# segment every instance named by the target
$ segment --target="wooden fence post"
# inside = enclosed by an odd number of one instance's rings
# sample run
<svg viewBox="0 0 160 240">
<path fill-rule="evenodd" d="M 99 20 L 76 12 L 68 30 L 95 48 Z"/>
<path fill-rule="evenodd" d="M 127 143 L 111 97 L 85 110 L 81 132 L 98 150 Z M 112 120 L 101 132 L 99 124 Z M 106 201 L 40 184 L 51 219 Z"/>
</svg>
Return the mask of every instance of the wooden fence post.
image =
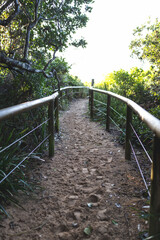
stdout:
<svg viewBox="0 0 160 240">
<path fill-rule="evenodd" d="M 63 108 L 62 104 L 63 106 L 63 93 L 60 89 L 59 93 L 60 105 L 60 109 L 62 109 Z"/>
<path fill-rule="evenodd" d="M 94 96 L 93 90 L 90 89 L 89 92 L 89 98 L 90 112 L 90 118 L 93 119 L 93 110 L 94 98 L 93 100 Z M 94 85 L 94 79 L 92 79 L 91 82 L 91 87 L 95 86 Z"/>
<path fill-rule="evenodd" d="M 69 97 L 68 90 L 67 88 L 65 91 L 65 96 L 67 101 L 69 100 L 68 97 L 69 99 L 68 95 Z"/>
<path fill-rule="evenodd" d="M 93 90 L 90 89 L 89 92 L 89 101 L 90 105 L 89 103 L 90 107 L 90 118 L 93 119 L 93 106 L 94 102 L 93 97 L 94 97 Z"/>
<path fill-rule="evenodd" d="M 106 131 L 109 131 L 110 125 L 110 110 L 111 100 L 111 96 L 109 95 L 107 95 L 107 107 L 106 120 Z"/>
<path fill-rule="evenodd" d="M 91 84 L 92 88 L 94 85 L 94 79 L 92 79 Z"/>
<path fill-rule="evenodd" d="M 59 133 L 59 101 L 58 97 L 57 97 L 54 102 L 55 117 L 55 132 Z"/>
<path fill-rule="evenodd" d="M 131 125 L 132 121 L 132 110 L 127 104 L 127 108 L 126 123 L 126 132 L 125 147 L 125 159 L 130 160 L 131 158 L 131 148 L 130 144 L 132 131 Z"/>
<path fill-rule="evenodd" d="M 80 98 L 80 89 L 76 89 L 78 90 L 77 93 L 77 98 Z"/>
<path fill-rule="evenodd" d="M 154 137 L 153 154 L 153 161 L 151 175 L 151 191 L 150 210 L 149 231 L 149 236 L 156 236 L 152 239 L 157 240 L 159 240 L 160 238 L 160 138 L 156 136 Z"/>
<path fill-rule="evenodd" d="M 48 128 L 50 136 L 49 137 L 49 157 L 53 157 L 54 155 L 54 102 L 52 99 L 49 103 L 48 110 L 48 115 L 49 121 Z"/>
</svg>

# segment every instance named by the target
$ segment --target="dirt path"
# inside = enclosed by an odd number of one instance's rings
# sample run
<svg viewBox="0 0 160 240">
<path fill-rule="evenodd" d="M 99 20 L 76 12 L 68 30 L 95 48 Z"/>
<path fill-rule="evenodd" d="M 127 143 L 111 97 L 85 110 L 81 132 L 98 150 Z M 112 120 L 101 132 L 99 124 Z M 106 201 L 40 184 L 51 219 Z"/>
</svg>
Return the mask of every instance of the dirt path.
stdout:
<svg viewBox="0 0 160 240">
<path fill-rule="evenodd" d="M 63 113 L 60 120 L 61 130 L 61 137 L 56 143 L 56 153 L 54 159 L 47 159 L 45 163 L 40 164 L 37 169 L 31 171 L 33 177 L 39 178 L 44 189 L 34 199 L 22 199 L 23 205 L 26 211 L 13 207 L 9 207 L 9 212 L 13 215 L 13 219 L 5 219 L 0 228 L 1 240 L 73 240 L 77 239 L 110 240 L 133 240 L 138 239 L 139 231 L 144 230 L 144 225 L 136 215 L 137 211 L 133 210 L 133 208 L 141 210 L 142 205 L 144 201 L 141 196 L 141 190 L 143 187 L 139 175 L 131 164 L 128 164 L 124 157 L 124 150 L 113 140 L 113 136 L 104 131 L 98 124 L 89 121 L 86 115 L 87 109 L 87 100 L 79 100 L 72 103 L 69 110 Z"/>
</svg>

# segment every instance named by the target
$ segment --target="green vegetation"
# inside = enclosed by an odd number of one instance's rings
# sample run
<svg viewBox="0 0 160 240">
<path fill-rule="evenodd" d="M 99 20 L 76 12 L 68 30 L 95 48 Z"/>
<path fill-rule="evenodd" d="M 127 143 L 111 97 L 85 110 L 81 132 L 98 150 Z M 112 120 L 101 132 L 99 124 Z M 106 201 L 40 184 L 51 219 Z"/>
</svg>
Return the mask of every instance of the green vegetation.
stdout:
<svg viewBox="0 0 160 240">
<path fill-rule="evenodd" d="M 160 46 L 160 23 L 157 18 L 153 24 L 150 20 L 145 24 L 144 24 L 141 26 L 136 28 L 133 33 L 134 37 L 130 45 L 130 49 L 132 50 L 132 55 L 137 57 L 141 60 L 145 60 L 149 61 L 153 68 L 158 72 L 160 69 L 160 52 L 159 54 Z"/>
<path fill-rule="evenodd" d="M 77 47 L 85 47 L 87 42 L 83 39 L 73 39 L 77 29 L 85 27 L 88 20 L 88 14 L 92 10 L 91 5 L 94 0 L 68 0 L 64 1 L 60 0 L 33 0 L 35 1 L 27 0 L 22 1 L 12 0 L 2 0 L 0 4 L 0 109 L 13 105 L 35 99 L 41 98 L 51 94 L 56 90 L 67 85 L 82 85 L 82 82 L 76 77 L 69 75 L 70 67 L 65 59 L 56 57 L 57 52 L 61 52 L 70 45 Z M 0 151 L 4 148 L 36 127 L 47 119 L 47 108 L 41 107 L 19 115 L 0 123 L 0 143 L 1 141 Z M 0 181 L 21 161 L 47 136 L 47 124 L 44 124 L 34 132 L 18 142 L 10 148 L 0 153 Z M 10 202 L 18 203 L 14 196 L 20 192 L 28 192 L 31 188 L 31 184 L 29 178 L 27 178 L 26 170 L 28 165 L 28 160 L 33 154 L 20 166 L 4 181 L 0 185 L 0 212 L 8 214 L 5 209 L 5 204 Z M 46 143 L 39 148 L 42 155 L 46 150 Z"/>
<path fill-rule="evenodd" d="M 30 0 L 21 1 L 7 0 L 9 1 L 2 0 L 0 4 L 0 79 L 1 91 L 0 89 L 1 108 L 5 107 L 36 98 L 42 97 L 52 93 L 56 89 L 68 84 L 67 81 L 72 78 L 69 74 L 69 68 L 68 64 L 64 59 L 56 57 L 57 52 L 61 52 L 70 45 L 74 45 L 76 47 L 85 47 L 87 42 L 83 39 L 74 39 L 74 34 L 77 29 L 85 27 L 88 20 L 88 14 L 92 10 L 91 5 L 94 0 L 80 0 L 76 1 L 72 0 L 62 1 L 49 0 L 45 1 L 40 0 L 28 1 Z"/>
<path fill-rule="evenodd" d="M 146 71 L 142 70 L 144 69 L 132 68 L 129 72 L 124 70 L 115 71 L 111 73 L 106 76 L 105 80 L 95 86 L 96 87 L 114 92 L 118 94 L 126 97 L 129 98 L 137 103 L 143 107 L 148 111 L 153 112 L 158 118 L 159 114 L 159 108 L 158 106 L 160 102 L 160 96 L 157 88 L 155 88 L 154 75 L 154 73 L 150 70 Z"/>
<path fill-rule="evenodd" d="M 107 75 L 103 81 L 95 86 L 96 87 L 102 89 L 108 90 L 131 99 L 158 118 L 160 118 L 160 79 L 159 75 L 160 71 L 160 59 L 159 55 L 160 45 L 160 24 L 157 19 L 154 24 L 149 21 L 144 26 L 138 27 L 134 30 L 134 39 L 129 46 L 132 51 L 132 55 L 137 57 L 141 60 L 147 60 L 151 65 L 149 70 L 145 71 L 143 69 L 135 68 L 130 69 L 130 71 L 126 71 L 122 69 L 118 71 L 115 71 Z M 115 99 L 112 99 L 111 112 L 111 117 L 117 124 L 121 131 L 125 133 L 125 125 L 124 120 L 126 112 L 125 106 L 121 103 Z M 147 146 L 151 146 L 152 133 L 148 133 L 148 129 L 144 124 L 140 123 L 139 118 L 133 115 L 134 122 L 134 126 L 141 138 Z M 100 119 L 104 124 L 104 113 L 95 110 L 96 118 Z M 106 107 L 98 102 L 95 102 L 97 108 L 104 112 L 106 111 Z M 106 103 L 106 97 L 95 94 L 97 100 Z M 120 137 L 120 141 L 124 142 L 123 133 Z"/>
<path fill-rule="evenodd" d="M 159 107 L 160 98 L 159 94 L 154 90 L 154 86 L 152 78 L 154 74 L 150 71 L 146 71 L 136 68 L 132 68 L 130 72 L 123 70 L 115 71 L 111 73 L 106 76 L 105 80 L 95 86 L 95 87 L 111 91 L 128 98 L 134 101 L 140 105 L 145 109 L 158 118 L 160 117 L 160 105 Z M 126 106 L 122 103 L 116 99 L 112 98 L 111 105 L 111 117 L 118 125 L 121 130 L 125 133 L 125 121 L 124 121 L 126 113 Z M 140 123 L 139 119 L 134 114 L 134 125 L 135 129 L 137 129 L 139 134 L 146 144 L 151 144 L 152 134 L 148 134 L 148 129 L 144 124 Z M 107 98 L 102 95 L 100 97 L 98 93 L 95 96 L 97 100 L 101 101 L 105 103 L 107 102 Z M 105 112 L 105 106 L 99 103 L 95 102 L 96 108 L 100 108 L 101 111 Z M 120 141 L 124 142 L 124 134 L 121 134 Z M 99 117 L 104 121 L 104 117 L 99 111 Z"/>
</svg>

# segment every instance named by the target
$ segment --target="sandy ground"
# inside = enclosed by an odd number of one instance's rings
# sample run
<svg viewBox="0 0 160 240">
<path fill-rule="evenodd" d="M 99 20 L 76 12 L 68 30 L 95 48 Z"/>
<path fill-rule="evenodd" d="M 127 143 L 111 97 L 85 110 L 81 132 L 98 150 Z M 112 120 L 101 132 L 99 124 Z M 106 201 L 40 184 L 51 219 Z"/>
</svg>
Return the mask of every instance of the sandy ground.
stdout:
<svg viewBox="0 0 160 240">
<path fill-rule="evenodd" d="M 36 196 L 31 198 L 21 197 L 21 202 L 25 210 L 11 206 L 8 207 L 8 211 L 13 217 L 12 219 L 6 218 L 0 225 L 0 240 L 72 240 L 76 239 L 111 240 L 132 240 L 139 239 L 139 232 L 147 229 L 147 222 L 142 221 L 138 215 L 144 205 L 146 200 L 142 198 L 142 190 L 144 187 L 142 183 L 137 169 L 135 169 L 132 163 L 128 163 L 124 158 L 124 149 L 114 141 L 114 137 L 108 133 L 95 122 L 91 122 L 87 116 L 87 100 L 83 100 L 72 101 L 69 110 L 62 113 L 60 119 L 61 132 L 59 140 L 56 141 L 56 152 L 54 157 L 38 164 L 36 169 L 31 169 L 31 176 L 40 180 L 43 188 Z"/>
</svg>

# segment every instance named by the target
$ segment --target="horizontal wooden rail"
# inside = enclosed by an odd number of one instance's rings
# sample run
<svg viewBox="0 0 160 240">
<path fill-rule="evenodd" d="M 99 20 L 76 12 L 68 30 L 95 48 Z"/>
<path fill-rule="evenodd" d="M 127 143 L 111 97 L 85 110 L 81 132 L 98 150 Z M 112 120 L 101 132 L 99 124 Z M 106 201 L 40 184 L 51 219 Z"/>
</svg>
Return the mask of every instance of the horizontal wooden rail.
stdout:
<svg viewBox="0 0 160 240">
<path fill-rule="evenodd" d="M 92 90 L 96 92 L 97 92 L 111 96 L 122 101 L 128 105 L 140 118 L 143 122 L 145 122 L 148 127 L 156 134 L 156 136 L 160 137 L 160 120 L 155 117 L 140 106 L 133 101 L 127 98 L 111 92 L 99 89 L 93 88 L 89 88 Z"/>
<path fill-rule="evenodd" d="M 69 87 L 64 87 L 59 90 L 62 91 L 69 89 L 89 89 L 89 87 L 83 86 L 67 86 Z"/>
<path fill-rule="evenodd" d="M 59 130 L 59 116 L 58 109 L 59 107 L 58 100 L 59 94 L 60 96 L 62 92 L 69 89 L 84 89 L 84 88 L 88 89 L 88 87 L 82 86 L 70 86 L 62 88 L 61 87 L 60 91 L 56 90 L 52 95 L 39 99 L 23 103 L 10 107 L 0 110 L 0 121 L 8 119 L 8 118 L 29 110 L 35 108 L 39 107 L 45 104 L 48 104 L 48 113 L 49 123 L 48 127 L 49 133 L 49 155 L 51 158 L 54 154 L 54 131 L 58 132 Z M 54 124 L 54 117 L 55 119 L 55 127 Z M 53 113 L 55 109 L 55 114 L 53 114 Z"/>
<path fill-rule="evenodd" d="M 43 105 L 44 104 L 48 103 L 53 100 L 57 98 L 59 95 L 58 91 L 56 89 L 56 92 L 50 96 L 35 100 L 31 101 L 30 101 L 16 105 L 11 107 L 5 108 L 1 110 L 0 111 L 0 121 L 6 119 L 19 113 L 21 113 L 29 110 Z M 82 86 L 68 86 L 70 87 L 65 87 L 60 89 L 61 92 L 66 90 L 69 89 L 84 89 L 84 88 L 88 89 L 88 87 Z"/>
<path fill-rule="evenodd" d="M 54 93 L 53 95 L 39 99 L 31 101 L 30 101 L 16 105 L 11 107 L 5 108 L 1 110 L 0 111 L 0 120 L 2 120 L 6 119 L 10 117 L 18 114 L 29 110 L 43 105 L 44 104 L 48 103 L 58 97 L 58 92 Z"/>
</svg>

